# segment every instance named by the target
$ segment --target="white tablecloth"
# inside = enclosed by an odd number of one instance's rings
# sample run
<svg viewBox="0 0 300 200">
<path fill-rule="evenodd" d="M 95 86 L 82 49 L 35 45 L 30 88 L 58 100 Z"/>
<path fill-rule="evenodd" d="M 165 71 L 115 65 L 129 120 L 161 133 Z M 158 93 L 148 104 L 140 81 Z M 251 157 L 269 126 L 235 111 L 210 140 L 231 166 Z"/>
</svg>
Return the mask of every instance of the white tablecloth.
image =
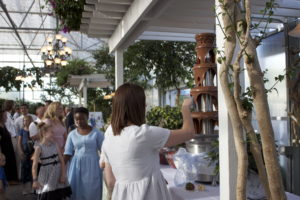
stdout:
<svg viewBox="0 0 300 200">
<path fill-rule="evenodd" d="M 205 185 L 205 191 L 197 191 L 199 190 L 191 191 L 187 191 L 184 187 L 176 187 L 174 183 L 174 178 L 176 171 L 176 169 L 170 167 L 165 165 L 161 165 L 161 171 L 165 179 L 167 180 L 168 184 L 168 188 L 172 196 L 172 200 L 218 200 L 220 199 L 219 186 L 214 187 L 210 185 Z M 286 192 L 287 198 L 289 200 L 300 200 L 300 196 L 295 195 L 288 192 Z"/>
<path fill-rule="evenodd" d="M 219 194 L 219 188 L 218 186 L 214 187 L 210 185 L 205 185 L 205 191 L 197 191 L 199 190 L 191 191 L 187 191 L 184 186 L 182 187 L 176 187 L 174 183 L 174 177 L 177 169 L 171 168 L 169 166 L 161 165 L 161 170 L 164 177 L 167 180 L 168 184 L 168 188 L 172 196 L 172 200 L 218 200 L 220 199 Z"/>
</svg>

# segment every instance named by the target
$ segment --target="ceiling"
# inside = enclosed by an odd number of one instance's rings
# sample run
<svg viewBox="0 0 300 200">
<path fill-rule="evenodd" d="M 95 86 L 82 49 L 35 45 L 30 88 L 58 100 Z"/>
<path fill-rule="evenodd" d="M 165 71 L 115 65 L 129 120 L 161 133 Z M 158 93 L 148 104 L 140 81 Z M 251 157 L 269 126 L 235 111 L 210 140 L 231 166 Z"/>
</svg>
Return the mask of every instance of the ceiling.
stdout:
<svg viewBox="0 0 300 200">
<path fill-rule="evenodd" d="M 125 48 L 137 39 L 154 40 L 194 41 L 195 34 L 203 32 L 214 32 L 215 28 L 215 21 L 213 8 L 215 4 L 213 0 L 123 0 L 86 0 L 86 4 L 84 9 L 81 27 L 81 31 L 92 37 L 102 38 L 107 40 L 111 51 L 113 51 L 117 48 Z M 296 18 L 300 16 L 300 0 L 277 0 L 278 5 L 274 12 L 273 18 L 278 20 L 273 21 L 268 27 L 267 31 L 272 32 L 282 29 L 282 23 L 289 18 Z M 252 13 L 253 20 L 259 21 L 262 16 L 260 11 L 265 7 L 266 0 L 252 0 Z"/>
<path fill-rule="evenodd" d="M 24 49 L 21 43 L 21 39 L 33 63 L 37 66 L 43 66 L 43 62 L 41 58 L 40 48 L 46 44 L 46 38 L 55 34 L 57 25 L 56 24 L 56 19 L 52 14 L 51 9 L 47 6 L 45 6 L 45 0 L 1 0 L 7 10 L 9 15 L 13 22 L 20 37 L 18 38 L 8 17 L 3 8 L 0 6 L 0 66 L 7 65 L 14 66 L 14 64 L 22 63 L 30 63 L 28 57 L 24 55 Z M 75 32 L 65 33 L 61 32 L 61 34 L 68 38 L 67 46 L 69 46 L 73 51 L 72 57 L 84 59 L 89 62 L 94 62 L 92 52 L 102 46 L 103 41 L 97 38 L 89 38 L 86 34 L 79 32 Z"/>
</svg>

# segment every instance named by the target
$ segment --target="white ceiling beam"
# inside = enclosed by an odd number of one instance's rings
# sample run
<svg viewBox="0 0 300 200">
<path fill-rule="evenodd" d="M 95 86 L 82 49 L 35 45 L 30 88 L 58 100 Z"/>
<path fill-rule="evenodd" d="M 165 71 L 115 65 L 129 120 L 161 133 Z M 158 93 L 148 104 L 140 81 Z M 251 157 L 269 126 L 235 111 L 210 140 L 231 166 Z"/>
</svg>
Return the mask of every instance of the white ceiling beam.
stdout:
<svg viewBox="0 0 300 200">
<path fill-rule="evenodd" d="M 151 26 L 168 27 L 180 28 L 193 29 L 209 29 L 214 30 L 214 26 L 215 26 L 214 22 L 211 22 L 211 24 L 208 20 L 207 22 L 203 21 L 202 23 L 186 22 L 178 21 L 172 20 L 174 21 L 165 20 L 161 19 L 159 20 L 153 21 L 151 24 Z"/>
<path fill-rule="evenodd" d="M 129 6 L 127 5 L 110 4 L 104 4 L 100 3 L 102 4 L 97 4 L 96 6 L 96 10 L 100 11 L 113 12 L 121 12 L 125 13 L 128 9 Z"/>
<path fill-rule="evenodd" d="M 86 18 L 90 18 L 93 17 L 93 12 L 89 12 L 85 11 L 82 13 L 82 17 Z"/>
<path fill-rule="evenodd" d="M 90 38 L 99 38 L 104 39 L 102 38 L 106 39 L 110 38 L 111 34 L 100 34 L 97 32 L 98 33 L 90 32 L 88 33 L 87 33 Z"/>
<path fill-rule="evenodd" d="M 96 8 L 95 4 L 85 4 L 84 7 L 84 11 L 86 11 L 91 12 L 95 10 Z"/>
<path fill-rule="evenodd" d="M 86 2 L 84 3 L 91 4 L 97 4 L 98 2 L 98 0 L 86 0 Z"/>
<path fill-rule="evenodd" d="M 106 24 L 100 24 L 102 25 L 96 24 L 90 24 L 89 26 L 89 30 L 109 30 L 113 31 L 115 30 L 117 26 L 116 25 Z"/>
<path fill-rule="evenodd" d="M 101 34 L 108 35 L 112 35 L 113 31 L 111 30 L 101 30 L 93 29 L 89 29 L 88 32 L 92 34 L 98 34 L 96 33 Z"/>
<path fill-rule="evenodd" d="M 154 32 L 146 31 L 137 39 L 142 40 L 157 40 L 174 41 L 184 41 L 195 42 L 195 34 L 188 34 L 184 33 L 180 34 L 171 32 Z"/>
<path fill-rule="evenodd" d="M 146 29 L 148 25 L 148 21 L 145 21 L 145 19 L 149 13 L 152 18 L 158 17 L 174 0 L 135 0 L 130 7 L 119 24 L 117 28 L 113 34 L 108 41 L 110 52 L 114 51 L 117 47 L 122 49 L 126 48 L 136 40 Z"/>
<path fill-rule="evenodd" d="M 114 4 L 129 5 L 134 1 L 132 0 L 99 0 L 99 3 L 103 3 Z"/>
<path fill-rule="evenodd" d="M 92 18 L 101 18 L 116 19 L 122 19 L 124 15 L 124 13 L 116 12 L 111 12 L 101 11 L 95 10 L 97 11 L 94 11 L 92 16 L 94 17 Z"/>
<path fill-rule="evenodd" d="M 121 21 L 117 19 L 98 18 L 92 18 L 91 20 L 90 18 L 90 23 L 93 24 L 104 24 L 119 25 L 117 24 Z"/>
<path fill-rule="evenodd" d="M 89 18 L 82 18 L 81 21 L 82 24 L 89 24 L 91 19 Z"/>
<path fill-rule="evenodd" d="M 133 30 L 133 29 L 147 12 L 157 1 L 155 0 L 135 0 L 131 5 L 127 12 L 124 16 L 115 31 L 111 37 L 108 42 L 110 52 L 114 51 L 125 39 L 125 37 L 127 37 L 129 32 Z"/>
<path fill-rule="evenodd" d="M 181 34 L 182 33 L 186 33 L 195 34 L 203 32 L 214 32 L 214 29 L 207 29 L 207 27 L 188 28 L 172 27 L 165 27 L 153 26 L 149 26 L 148 28 L 147 26 L 147 31 L 160 32 L 172 32 Z"/>
</svg>

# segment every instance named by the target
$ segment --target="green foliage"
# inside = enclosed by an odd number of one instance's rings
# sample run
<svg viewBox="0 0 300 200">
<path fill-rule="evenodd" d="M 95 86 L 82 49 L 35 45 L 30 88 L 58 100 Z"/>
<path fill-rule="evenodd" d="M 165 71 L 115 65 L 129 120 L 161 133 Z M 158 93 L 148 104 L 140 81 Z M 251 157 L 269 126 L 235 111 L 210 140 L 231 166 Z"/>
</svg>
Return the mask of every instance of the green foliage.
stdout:
<svg viewBox="0 0 300 200">
<path fill-rule="evenodd" d="M 109 50 L 108 46 L 102 46 L 100 49 L 95 52 L 94 52 L 93 56 L 96 61 L 96 63 L 95 67 L 98 73 L 105 74 L 106 79 L 110 81 L 113 86 L 115 82 L 115 67 L 114 69 L 115 64 L 114 60 L 114 56 L 113 54 L 109 54 Z M 124 76 L 125 76 L 125 80 L 127 80 L 127 73 L 125 73 Z"/>
<path fill-rule="evenodd" d="M 52 100 L 61 102 L 63 104 L 72 105 L 74 104 L 73 99 L 74 95 L 78 94 L 76 90 L 69 90 L 63 87 L 53 87 L 49 89 L 44 89 L 44 91 L 48 93 L 49 96 L 51 96 Z M 41 95 L 41 99 L 44 101 L 49 100 L 46 96 L 47 95 Z"/>
<path fill-rule="evenodd" d="M 110 100 L 105 100 L 103 97 L 108 94 L 111 94 L 112 90 L 108 88 L 103 88 L 101 89 L 88 89 L 88 100 L 89 98 L 88 105 L 88 109 L 91 111 L 101 111 L 103 116 L 104 122 L 107 123 L 112 111 L 111 108 L 112 101 Z"/>
<path fill-rule="evenodd" d="M 85 61 L 80 59 L 76 59 L 69 61 L 69 62 L 66 66 L 61 68 L 57 73 L 56 75 L 57 79 L 57 85 L 60 86 L 67 86 L 67 80 L 69 75 L 79 75 L 90 74 L 96 71 Z"/>
<path fill-rule="evenodd" d="M 139 41 L 128 48 L 124 53 L 124 78 L 125 82 L 131 82 L 136 83 L 145 88 L 149 87 L 148 82 L 149 80 L 156 79 L 155 86 L 162 89 L 167 89 L 173 87 L 179 88 L 181 83 L 191 86 L 193 82 L 192 69 L 196 58 L 194 52 L 195 44 L 188 42 L 153 41 Z M 94 57 L 97 61 L 96 66 L 97 70 L 101 73 L 105 73 L 107 79 L 114 83 L 114 56 L 108 54 L 108 47 L 103 47 L 96 52 L 95 51 Z"/>
<path fill-rule="evenodd" d="M 0 87 L 2 87 L 4 88 L 6 92 L 10 91 L 15 88 L 15 90 L 16 88 L 19 92 L 22 85 L 22 81 L 20 80 L 15 80 L 15 79 L 18 75 L 22 75 L 23 73 L 23 71 L 19 69 L 13 67 L 7 66 L 5 67 L 1 67 L 0 70 Z"/>
<path fill-rule="evenodd" d="M 214 171 L 214 174 L 217 175 L 219 174 L 219 167 L 220 169 L 219 164 L 219 141 L 217 140 L 215 140 L 211 142 L 211 148 L 210 150 L 207 154 L 207 158 L 210 162 L 209 165 L 214 164 L 216 164 Z"/>
<path fill-rule="evenodd" d="M 53 9 L 54 14 L 58 17 L 60 21 L 60 25 L 63 29 L 66 32 L 70 32 L 68 31 L 73 30 L 75 31 L 80 29 L 81 20 L 82 16 L 82 13 L 84 9 L 85 0 L 45 0 L 45 3 L 50 5 Z"/>
<path fill-rule="evenodd" d="M 31 88 L 35 86 L 37 84 L 41 86 L 42 86 L 43 82 L 41 79 L 42 74 L 41 69 L 36 67 L 32 68 L 29 68 L 24 71 L 16 68 L 14 67 L 7 66 L 5 67 L 1 67 L 0 70 L 0 78 L 1 76 L 0 83 L 0 87 L 2 87 L 4 88 L 6 92 L 11 91 L 14 89 L 18 90 L 19 92 L 23 84 L 23 81 L 21 80 L 15 80 L 17 76 L 21 76 L 26 77 L 30 75 L 31 76 L 36 77 L 29 83 L 24 83 L 24 87 L 28 87 Z"/>
<path fill-rule="evenodd" d="M 182 127 L 183 121 L 180 109 L 177 107 L 173 107 L 167 106 L 163 107 L 158 106 L 151 108 L 151 110 L 147 112 L 146 116 L 147 124 L 155 126 L 159 126 L 165 128 L 171 129 L 171 130 L 175 129 L 179 129 Z"/>
<path fill-rule="evenodd" d="M 216 166 L 214 170 L 214 172 L 217 176 L 219 173 L 219 140 L 216 140 L 211 143 L 211 145 L 212 147 L 208 153 L 208 158 L 210 162 L 210 164 L 215 163 L 216 163 Z M 258 170 L 256 165 L 255 160 L 252 153 L 251 152 L 250 147 L 250 143 L 251 143 L 250 139 L 247 134 L 247 139 L 246 141 L 247 145 L 248 163 L 248 169 L 251 170 L 252 170 L 258 173 Z M 259 144 L 261 145 L 261 139 L 260 134 L 256 134 L 257 139 Z"/>
<path fill-rule="evenodd" d="M 43 75 L 42 69 L 37 67 L 34 67 L 26 69 L 26 71 L 27 75 L 31 75 L 31 76 L 35 77 L 28 86 L 29 87 L 31 88 L 37 84 L 40 86 L 44 85 L 43 84 L 43 82 L 41 78 Z"/>
<path fill-rule="evenodd" d="M 77 88 L 68 87 L 68 82 L 67 84 L 68 76 L 71 75 L 78 75 L 91 74 L 96 71 L 89 64 L 83 60 L 79 59 L 75 59 L 70 61 L 69 61 L 68 65 L 65 66 L 60 69 L 56 74 L 56 81 L 53 83 L 59 87 L 52 87 L 49 89 L 45 89 L 45 90 L 54 100 L 62 102 L 66 104 L 71 105 L 75 103 L 72 101 L 73 96 L 78 94 Z M 45 96 L 40 97 L 45 100 L 47 96 L 43 95 Z"/>
</svg>

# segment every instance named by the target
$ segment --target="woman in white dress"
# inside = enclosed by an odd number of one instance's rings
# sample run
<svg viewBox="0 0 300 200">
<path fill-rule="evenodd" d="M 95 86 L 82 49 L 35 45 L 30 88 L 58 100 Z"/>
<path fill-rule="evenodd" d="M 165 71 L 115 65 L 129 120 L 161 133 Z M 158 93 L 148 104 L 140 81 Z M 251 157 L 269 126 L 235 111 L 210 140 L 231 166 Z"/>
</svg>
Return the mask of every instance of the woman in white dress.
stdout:
<svg viewBox="0 0 300 200">
<path fill-rule="evenodd" d="M 105 180 L 109 190 L 112 191 L 112 200 L 172 200 L 167 189 L 166 183 L 160 171 L 159 158 L 159 150 L 164 147 L 170 147 L 191 139 L 194 137 L 194 128 L 189 108 L 192 103 L 192 99 L 186 99 L 182 105 L 183 127 L 178 130 L 170 130 L 154 126 L 149 126 L 145 124 L 145 97 L 144 90 L 139 86 L 127 83 L 118 88 L 113 99 L 111 125 L 107 130 L 105 134 L 105 139 L 103 145 L 102 153 L 105 164 L 104 172 L 105 174 Z"/>
</svg>

